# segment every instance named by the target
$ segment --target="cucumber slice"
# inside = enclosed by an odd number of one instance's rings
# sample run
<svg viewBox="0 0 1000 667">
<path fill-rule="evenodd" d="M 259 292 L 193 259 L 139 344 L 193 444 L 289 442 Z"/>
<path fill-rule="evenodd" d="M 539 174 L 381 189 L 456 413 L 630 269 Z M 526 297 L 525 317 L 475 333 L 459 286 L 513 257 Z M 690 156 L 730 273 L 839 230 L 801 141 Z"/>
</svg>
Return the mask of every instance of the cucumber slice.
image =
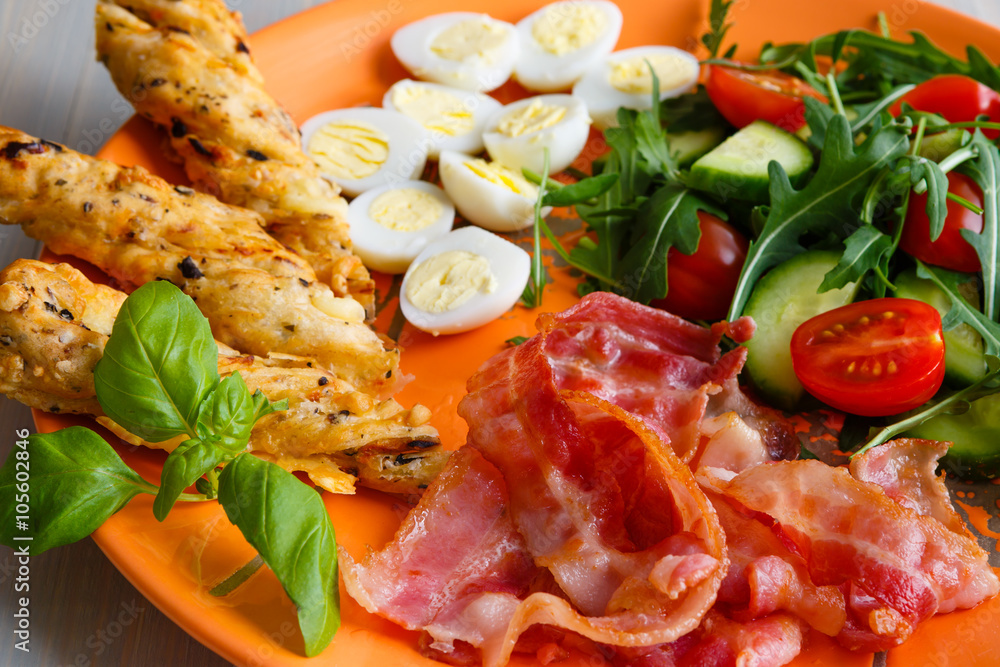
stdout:
<svg viewBox="0 0 1000 667">
<path fill-rule="evenodd" d="M 713 127 L 700 130 L 694 130 L 676 133 L 667 132 L 668 152 L 673 155 L 679 166 L 686 166 L 716 147 L 723 141 L 725 134 L 722 128 Z"/>
<path fill-rule="evenodd" d="M 768 202 L 768 163 L 773 160 L 781 164 L 793 185 L 798 186 L 806 179 L 814 161 L 812 153 L 803 142 L 793 135 L 764 121 L 758 120 L 741 129 L 694 163 L 690 170 L 687 184 L 692 188 L 709 192 L 724 200 L 732 198 L 760 203 Z"/>
<path fill-rule="evenodd" d="M 816 293 L 827 273 L 838 264 L 840 254 L 830 251 L 807 251 L 776 266 L 759 281 L 746 306 L 744 314 L 753 317 L 757 325 L 754 337 L 744 345 L 749 349 L 745 369 L 761 397 L 777 407 L 790 411 L 797 409 L 806 391 L 793 371 L 790 352 L 790 341 L 793 333 L 800 324 L 819 314 L 850 303 L 856 295 L 857 285 L 853 283 L 840 289 Z"/>
<path fill-rule="evenodd" d="M 986 373 L 987 369 L 982 338 L 970 325 L 964 323 L 944 333 L 945 348 L 946 380 L 950 386 L 962 387 L 970 385 L 982 378 Z M 920 300 L 936 308 L 943 317 L 951 308 L 950 298 L 931 281 L 919 278 L 913 270 L 903 272 L 896 277 L 895 283 L 896 287 L 895 296 Z"/>
<path fill-rule="evenodd" d="M 969 411 L 960 415 L 939 415 L 908 431 L 906 435 L 910 437 L 949 441 L 953 443 L 947 454 L 942 460 L 944 467 L 960 477 L 970 479 L 996 479 L 1000 473 L 1000 395 L 992 394 L 971 402 Z"/>
</svg>

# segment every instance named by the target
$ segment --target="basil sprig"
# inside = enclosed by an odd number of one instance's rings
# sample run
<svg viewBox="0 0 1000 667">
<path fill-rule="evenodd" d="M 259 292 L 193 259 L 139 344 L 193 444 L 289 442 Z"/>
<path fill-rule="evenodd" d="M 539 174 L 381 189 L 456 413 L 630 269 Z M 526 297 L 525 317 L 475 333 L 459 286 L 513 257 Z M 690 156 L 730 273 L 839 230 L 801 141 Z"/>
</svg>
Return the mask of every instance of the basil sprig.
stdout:
<svg viewBox="0 0 1000 667">
<path fill-rule="evenodd" d="M 331 642 L 340 622 L 336 548 L 333 527 L 319 494 L 277 465 L 257 459 L 246 451 L 252 427 L 262 416 L 287 408 L 287 400 L 272 404 L 259 390 L 252 395 L 238 372 L 221 379 L 218 373 L 218 350 L 209 325 L 190 298 L 168 282 L 152 282 L 139 288 L 124 301 L 94 375 L 97 397 L 105 414 L 128 432 L 152 443 L 184 438 L 165 459 L 159 486 L 146 481 L 129 467 L 100 435 L 82 426 L 30 436 L 23 452 L 15 447 L 0 471 L 0 542 L 11 547 L 27 547 L 31 555 L 85 538 L 139 493 L 154 494 L 153 513 L 162 522 L 177 501 L 203 501 L 218 497 L 229 519 L 259 552 L 297 607 L 307 655 L 317 655 Z M 184 493 L 193 484 L 197 493 Z"/>
</svg>

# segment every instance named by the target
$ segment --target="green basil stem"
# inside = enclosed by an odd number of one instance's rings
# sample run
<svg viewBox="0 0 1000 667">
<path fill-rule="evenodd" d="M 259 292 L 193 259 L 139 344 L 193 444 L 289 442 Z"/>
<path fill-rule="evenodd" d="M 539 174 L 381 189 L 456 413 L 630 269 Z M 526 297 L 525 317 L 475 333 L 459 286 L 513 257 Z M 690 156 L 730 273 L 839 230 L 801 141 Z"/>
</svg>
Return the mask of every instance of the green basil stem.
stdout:
<svg viewBox="0 0 1000 667">
<path fill-rule="evenodd" d="M 977 382 L 934 404 L 907 418 L 889 425 L 881 430 L 858 450 L 850 455 L 850 459 L 858 456 L 873 448 L 882 444 L 933 417 L 947 413 L 961 401 L 973 401 L 980 397 L 996 393 L 997 389 L 985 387 L 986 384 L 1000 376 L 1000 368 L 989 373 Z"/>
<path fill-rule="evenodd" d="M 925 134 L 927 122 L 927 116 L 921 116 L 918 122 L 917 130 L 915 138 L 911 146 L 910 155 L 916 156 L 919 155 L 919 151 Z"/>
<path fill-rule="evenodd" d="M 710 58 L 700 61 L 700 65 L 718 65 L 745 71 L 766 71 L 785 68 L 794 64 L 798 60 L 800 53 L 794 52 L 782 60 L 765 63 L 753 64 L 738 61 L 727 58 Z"/>
<path fill-rule="evenodd" d="M 947 194 L 948 199 L 959 204 L 978 215 L 982 215 L 984 213 L 984 209 L 964 198 L 949 191 Z"/>
</svg>

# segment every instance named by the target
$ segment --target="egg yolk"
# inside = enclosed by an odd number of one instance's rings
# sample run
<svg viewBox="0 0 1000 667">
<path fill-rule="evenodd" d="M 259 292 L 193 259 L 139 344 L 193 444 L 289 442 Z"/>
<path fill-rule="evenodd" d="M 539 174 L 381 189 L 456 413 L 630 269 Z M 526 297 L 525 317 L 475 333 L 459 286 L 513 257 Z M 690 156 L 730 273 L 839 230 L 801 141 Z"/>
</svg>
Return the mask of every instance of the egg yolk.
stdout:
<svg viewBox="0 0 1000 667">
<path fill-rule="evenodd" d="M 310 139 L 307 150 L 323 171 L 337 178 L 356 180 L 364 178 L 376 173 L 388 157 L 389 139 L 387 135 L 374 126 L 361 121 L 347 120 L 341 120 L 324 124 Z"/>
<path fill-rule="evenodd" d="M 414 119 L 430 131 L 450 136 L 458 136 L 470 133 L 475 126 L 472 110 L 458 97 L 436 89 L 418 85 L 396 87 L 391 94 L 391 102 L 398 111 Z"/>
<path fill-rule="evenodd" d="M 498 131 L 508 137 L 516 137 L 537 132 L 557 124 L 566 116 L 566 107 L 555 105 L 546 105 L 540 99 L 535 99 L 529 104 L 504 116 L 497 127 Z"/>
<path fill-rule="evenodd" d="M 479 158 L 464 162 L 467 168 L 475 174 L 491 183 L 504 187 L 519 195 L 533 199 L 537 198 L 538 189 L 535 185 L 528 181 L 519 173 L 496 162 L 487 162 Z"/>
<path fill-rule="evenodd" d="M 413 188 L 404 188 L 387 191 L 375 198 L 370 205 L 368 212 L 369 217 L 378 224 L 390 230 L 405 232 L 415 232 L 426 228 L 433 224 L 441 215 L 443 208 L 440 202 L 432 195 L 424 191 Z"/>
<path fill-rule="evenodd" d="M 469 19 L 451 25 L 436 36 L 431 43 L 430 50 L 441 58 L 459 62 L 477 56 L 488 63 L 494 62 L 503 50 L 508 38 L 507 31 L 501 26 L 478 19 Z"/>
<path fill-rule="evenodd" d="M 605 30 L 607 19 L 603 11 L 592 5 L 574 2 L 565 2 L 549 6 L 532 26 L 532 35 L 536 42 L 546 51 L 558 57 L 580 49 L 594 42 Z"/>
<path fill-rule="evenodd" d="M 490 267 L 489 261 L 484 256 L 462 250 L 452 250 L 435 255 L 412 268 L 407 280 L 406 296 L 413 305 L 428 313 L 441 313 L 453 310 L 467 302 L 479 292 L 492 293 L 498 288 L 498 282 Z"/>
<path fill-rule="evenodd" d="M 661 90 L 675 88 L 694 76 L 695 65 L 688 60 L 673 55 L 660 53 L 646 56 L 638 56 L 617 62 L 612 67 L 609 79 L 612 86 L 627 94 L 650 94 L 652 90 L 652 79 L 647 62 L 651 65 L 657 76 Z"/>
</svg>

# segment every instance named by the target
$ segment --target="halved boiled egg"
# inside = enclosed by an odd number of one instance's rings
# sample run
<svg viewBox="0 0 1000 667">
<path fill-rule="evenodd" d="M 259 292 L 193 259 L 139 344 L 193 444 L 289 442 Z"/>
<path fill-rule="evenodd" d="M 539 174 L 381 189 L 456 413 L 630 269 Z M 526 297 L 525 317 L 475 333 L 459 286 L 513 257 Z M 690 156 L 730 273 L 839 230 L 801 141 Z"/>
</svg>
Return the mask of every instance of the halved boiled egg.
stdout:
<svg viewBox="0 0 1000 667">
<path fill-rule="evenodd" d="M 526 98 L 507 105 L 489 118 L 483 138 L 486 148 L 492 158 L 519 172 L 522 166 L 540 174 L 544 165 L 544 149 L 549 148 L 549 173 L 555 173 L 563 170 L 577 158 L 586 144 L 589 134 L 590 120 L 585 104 L 578 98 L 564 94 L 552 94 Z"/>
<path fill-rule="evenodd" d="M 586 73 L 573 87 L 573 96 L 580 98 L 586 105 L 595 126 L 602 130 L 617 125 L 617 108 L 622 107 L 638 110 L 650 109 L 652 105 L 652 77 L 648 68 L 651 64 L 659 81 L 660 99 L 675 97 L 691 90 L 696 84 L 699 73 L 699 62 L 693 55 L 678 48 L 667 46 L 645 46 L 628 49 L 613 53 L 600 64 Z"/>
<path fill-rule="evenodd" d="M 531 14 L 516 24 L 520 42 L 520 55 L 515 66 L 514 77 L 522 86 L 532 91 L 549 92 L 567 89 L 589 70 L 597 66 L 603 58 L 612 52 L 618 40 L 623 22 L 622 12 L 615 4 L 607 0 L 567 0 L 550 4 Z"/>
<path fill-rule="evenodd" d="M 442 151 L 440 155 L 439 174 L 445 190 L 461 215 L 471 222 L 492 231 L 507 232 L 526 228 L 534 224 L 534 207 L 538 194 L 538 187 L 526 180 L 519 170 L 514 170 L 496 161 L 491 162 L 451 151 Z"/>
<path fill-rule="evenodd" d="M 435 335 L 457 333 L 481 326 L 495 319 L 515 305 L 521 296 L 530 274 L 530 258 L 527 252 L 510 242 L 492 233 L 476 227 L 469 226 L 454 230 L 431 244 L 420 253 L 405 274 L 400 291 L 400 303 L 403 314 L 412 325 Z"/>
<path fill-rule="evenodd" d="M 405 68 L 417 78 L 473 91 L 488 92 L 505 83 L 510 76 L 519 52 L 519 42 L 517 32 L 512 24 L 495 19 L 487 15 L 470 12 L 451 12 L 430 16 L 406 25 L 395 32 L 391 39 L 392 51 Z"/>
<path fill-rule="evenodd" d="M 383 98 L 383 108 L 397 111 L 414 119 L 424 127 L 429 138 L 428 157 L 437 158 L 441 150 L 452 150 L 463 153 L 474 154 L 482 151 L 484 146 L 482 134 L 490 116 L 501 108 L 501 104 L 494 98 L 484 94 L 433 83 L 403 79 L 391 86 Z"/>
<path fill-rule="evenodd" d="M 452 230 L 456 209 L 444 192 L 433 184 L 423 181 L 408 181 L 397 185 L 384 185 L 366 191 L 349 203 L 347 217 L 354 251 L 370 269 L 391 274 L 403 273 L 422 250 L 434 241 Z"/>
<path fill-rule="evenodd" d="M 316 162 L 324 176 L 337 183 L 345 194 L 352 197 L 374 187 L 388 183 L 397 183 L 419 177 L 425 166 L 429 142 L 422 127 L 415 120 L 398 112 L 372 107 L 357 107 L 326 111 L 311 118 L 301 126 L 304 151 Z"/>
</svg>

